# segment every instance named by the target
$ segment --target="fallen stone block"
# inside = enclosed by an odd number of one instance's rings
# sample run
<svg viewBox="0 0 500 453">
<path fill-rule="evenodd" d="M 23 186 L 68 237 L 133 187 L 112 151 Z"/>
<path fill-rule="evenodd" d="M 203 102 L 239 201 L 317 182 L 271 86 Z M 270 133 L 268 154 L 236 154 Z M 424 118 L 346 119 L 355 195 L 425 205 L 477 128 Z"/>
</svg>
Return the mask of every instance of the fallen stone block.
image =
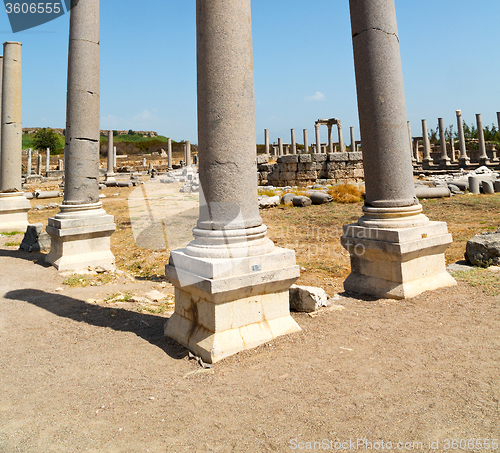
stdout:
<svg viewBox="0 0 500 453">
<path fill-rule="evenodd" d="M 305 286 L 292 285 L 289 291 L 289 301 L 290 309 L 302 312 L 313 312 L 317 310 L 321 307 L 326 307 L 329 305 L 328 301 L 328 297 L 325 291 L 321 288 Z"/>
<path fill-rule="evenodd" d="M 281 198 L 281 204 L 293 203 L 292 202 L 296 195 L 292 193 L 285 193 Z"/>
<path fill-rule="evenodd" d="M 493 265 L 500 265 L 500 229 L 495 232 L 479 234 L 467 242 L 466 246 L 465 259 L 475 266 L 486 267 Z"/>
<path fill-rule="evenodd" d="M 333 202 L 333 197 L 327 193 L 321 192 L 317 191 L 319 192 L 313 192 L 309 193 L 309 198 L 311 199 L 312 203 L 316 205 Z"/>
<path fill-rule="evenodd" d="M 51 241 L 50 236 L 43 230 L 43 226 L 42 222 L 37 224 L 32 224 L 28 226 L 23 239 L 20 245 L 20 249 L 30 252 L 37 252 L 42 251 L 49 250 L 51 246 Z"/>
<path fill-rule="evenodd" d="M 312 200 L 308 197 L 304 196 L 295 196 L 292 200 L 293 206 L 300 207 L 304 207 L 309 206 L 312 204 Z"/>
<path fill-rule="evenodd" d="M 493 184 L 493 182 L 489 180 L 483 180 L 482 182 L 481 180 L 481 186 L 484 194 L 492 194 L 495 192 Z"/>
</svg>

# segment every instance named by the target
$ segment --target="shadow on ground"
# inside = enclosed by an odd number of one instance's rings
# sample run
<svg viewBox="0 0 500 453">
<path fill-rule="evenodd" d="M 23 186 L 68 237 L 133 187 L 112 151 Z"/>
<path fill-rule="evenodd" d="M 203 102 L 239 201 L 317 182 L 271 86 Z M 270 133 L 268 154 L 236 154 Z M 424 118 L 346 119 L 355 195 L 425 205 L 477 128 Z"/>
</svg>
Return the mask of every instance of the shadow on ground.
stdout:
<svg viewBox="0 0 500 453">
<path fill-rule="evenodd" d="M 59 294 L 55 294 L 33 289 L 9 291 L 4 297 L 13 300 L 24 301 L 50 312 L 60 317 L 68 318 L 78 322 L 83 322 L 97 327 L 110 328 L 116 331 L 131 332 L 161 349 L 172 358 L 181 359 L 187 355 L 187 350 L 172 339 L 164 336 L 164 326 L 167 318 L 150 314 L 140 313 L 118 308 L 106 307 L 90 304 L 78 299 Z"/>
<path fill-rule="evenodd" d="M 47 255 L 47 253 L 35 252 L 29 252 L 22 250 L 18 249 L 12 250 L 0 249 L 0 257 L 9 257 L 34 262 L 34 263 L 43 267 L 49 267 L 52 265 L 45 262 L 45 258 Z"/>
</svg>

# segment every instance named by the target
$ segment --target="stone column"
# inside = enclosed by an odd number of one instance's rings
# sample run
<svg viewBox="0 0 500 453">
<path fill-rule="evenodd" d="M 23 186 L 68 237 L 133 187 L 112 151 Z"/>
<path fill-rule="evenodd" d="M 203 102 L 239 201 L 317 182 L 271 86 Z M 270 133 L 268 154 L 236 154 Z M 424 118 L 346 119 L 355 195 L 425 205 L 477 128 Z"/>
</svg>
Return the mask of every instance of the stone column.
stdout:
<svg viewBox="0 0 500 453">
<path fill-rule="evenodd" d="M 419 163 L 419 140 L 418 138 L 414 138 L 413 143 L 413 148 L 414 156 L 413 154 L 414 161 L 415 163 Z"/>
<path fill-rule="evenodd" d="M 265 154 L 268 155 L 269 155 L 270 151 L 269 138 L 269 130 L 267 129 L 264 130 L 265 144 Z"/>
<path fill-rule="evenodd" d="M 308 135 L 308 133 L 307 129 L 303 129 L 303 135 L 304 147 L 304 151 L 302 151 L 306 154 L 309 153 Z"/>
<path fill-rule="evenodd" d="M 147 163 L 147 159 L 145 158 L 143 158 L 142 162 L 142 166 L 145 167 L 146 167 Z"/>
<path fill-rule="evenodd" d="M 284 154 L 282 138 L 280 136 L 278 139 L 278 156 L 283 156 Z"/>
<path fill-rule="evenodd" d="M 456 110 L 457 121 L 458 133 L 460 152 L 459 160 L 460 166 L 465 166 L 469 165 L 470 161 L 467 155 L 465 139 L 463 125 L 462 114 L 461 110 Z"/>
<path fill-rule="evenodd" d="M 198 133 L 200 174 L 200 213 L 197 225 L 193 230 L 194 239 L 185 249 L 172 251 L 166 275 L 175 287 L 175 312 L 166 324 L 165 333 L 187 347 L 206 362 L 214 362 L 242 350 L 254 347 L 280 335 L 301 330 L 289 314 L 288 289 L 299 275 L 293 250 L 278 249 L 266 236 L 266 229 L 259 214 L 257 192 L 254 92 L 253 83 L 250 7 L 250 0 L 197 0 Z"/>
<path fill-rule="evenodd" d="M 24 231 L 28 225 L 27 214 L 30 208 L 30 202 L 23 196 L 22 183 L 22 93 L 21 70 L 21 42 L 4 42 L 3 47 L 1 117 L 1 129 L 0 138 L 1 142 L 0 171 L 0 231 Z"/>
<path fill-rule="evenodd" d="M 340 152 L 344 152 L 346 151 L 343 139 L 342 124 L 340 120 L 337 120 L 338 137 L 339 143 L 339 148 Z"/>
<path fill-rule="evenodd" d="M 408 132 L 409 142 L 409 147 L 412 159 L 412 162 L 415 163 L 416 161 L 413 154 L 413 145 L 412 140 L 411 125 L 410 121 L 407 121 Z"/>
<path fill-rule="evenodd" d="M 106 182 L 107 181 L 114 181 L 116 180 L 116 176 L 114 172 L 114 156 L 113 135 L 113 131 L 111 130 L 109 131 L 108 132 L 108 141 L 107 164 L 107 169 L 105 177 Z"/>
<path fill-rule="evenodd" d="M 116 162 L 117 150 L 116 146 L 113 146 L 113 169 L 116 168 Z"/>
<path fill-rule="evenodd" d="M 315 129 L 316 147 L 315 152 L 317 153 L 321 153 L 321 149 L 320 132 L 320 126 L 319 124 L 315 124 Z"/>
<path fill-rule="evenodd" d="M 484 135 L 484 131 L 482 121 L 481 114 L 476 114 L 477 130 L 478 134 L 479 148 L 480 153 L 479 158 L 480 165 L 487 165 L 490 163 L 489 160 L 486 150 Z"/>
<path fill-rule="evenodd" d="M 186 141 L 186 152 L 185 156 L 186 166 L 191 166 L 192 162 L 191 157 L 191 146 L 190 141 Z"/>
<path fill-rule="evenodd" d="M 423 145 L 424 149 L 423 156 L 423 164 L 429 166 L 432 164 L 432 160 L 430 154 L 430 140 L 428 134 L 427 123 L 425 119 L 422 119 L 422 125 Z"/>
<path fill-rule="evenodd" d="M 447 145 L 445 137 L 445 132 L 443 118 L 438 118 L 438 123 L 440 138 L 440 149 L 441 153 L 440 160 L 440 166 L 445 167 L 449 165 L 450 161 L 450 159 L 447 154 Z"/>
<path fill-rule="evenodd" d="M 38 152 L 37 159 L 37 165 L 36 169 L 37 175 L 41 176 L 42 166 L 42 155 L 39 153 Z"/>
<path fill-rule="evenodd" d="M 173 165 L 172 158 L 172 147 L 171 138 L 168 138 L 167 141 L 167 158 L 168 170 L 172 170 L 173 167 L 171 166 Z"/>
<path fill-rule="evenodd" d="M 291 129 L 291 154 L 293 155 L 297 154 L 296 142 L 295 135 L 295 130 L 293 129 Z"/>
<path fill-rule="evenodd" d="M 50 171 L 50 148 L 46 148 L 46 153 L 45 170 L 46 176 L 48 176 L 48 172 Z"/>
<path fill-rule="evenodd" d="M 63 171 L 64 169 L 64 160 L 62 159 L 58 159 L 58 169 L 59 171 Z"/>
<path fill-rule="evenodd" d="M 450 154 L 451 154 L 450 158 L 450 162 L 452 163 L 456 163 L 455 152 L 454 139 L 452 136 L 450 139 Z"/>
<path fill-rule="evenodd" d="M 350 0 L 350 8 L 359 116 L 366 187 L 364 214 L 356 224 L 344 226 L 342 244 L 351 254 L 351 273 L 344 283 L 346 291 L 388 298 L 405 298 L 412 297 L 424 291 L 454 284 L 454 279 L 446 272 L 444 252 L 451 242 L 445 222 L 429 222 L 416 198 L 408 136 L 406 108 L 394 0 Z"/>
<path fill-rule="evenodd" d="M 114 257 L 110 250 L 110 237 L 116 227 L 112 216 L 106 214 L 99 199 L 98 181 L 99 177 L 100 112 L 99 47 L 99 0 L 72 0 L 69 35 L 67 107 L 65 147 L 65 182 L 64 199 L 56 216 L 48 220 L 47 232 L 51 237 L 51 249 L 46 261 L 52 264 L 60 271 L 85 269 L 91 266 L 113 267 Z"/>
<path fill-rule="evenodd" d="M 351 152 L 356 152 L 356 145 L 355 136 L 354 127 L 350 127 L 350 142 L 351 140 L 350 148 Z"/>
<path fill-rule="evenodd" d="M 29 148 L 27 150 L 27 166 L 26 171 L 27 177 L 31 176 L 32 172 L 32 150 L 33 149 Z"/>
<path fill-rule="evenodd" d="M 333 145 L 333 135 L 332 128 L 333 128 L 332 124 L 328 124 L 328 153 L 332 153 L 334 152 Z"/>
</svg>

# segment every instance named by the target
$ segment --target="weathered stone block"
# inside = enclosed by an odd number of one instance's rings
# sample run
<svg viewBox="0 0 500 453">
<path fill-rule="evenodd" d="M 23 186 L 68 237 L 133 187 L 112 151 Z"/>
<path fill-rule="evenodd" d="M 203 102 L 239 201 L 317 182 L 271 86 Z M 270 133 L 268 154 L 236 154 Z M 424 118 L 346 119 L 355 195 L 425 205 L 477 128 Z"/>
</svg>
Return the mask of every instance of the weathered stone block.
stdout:
<svg viewBox="0 0 500 453">
<path fill-rule="evenodd" d="M 280 163 L 298 163 L 298 160 L 299 156 L 297 155 L 287 155 L 283 156 L 279 156 L 277 162 Z"/>
<path fill-rule="evenodd" d="M 327 162 L 326 165 L 326 169 L 329 171 L 339 170 L 347 168 L 346 167 L 346 162 L 344 161 L 335 161 L 331 162 Z"/>
<path fill-rule="evenodd" d="M 360 152 L 349 152 L 348 155 L 349 160 L 352 161 L 357 161 L 362 160 L 362 153 Z"/>
<path fill-rule="evenodd" d="M 299 162 L 302 163 L 307 163 L 312 162 L 312 158 L 311 154 L 303 154 L 299 155 Z"/>
<path fill-rule="evenodd" d="M 308 163 L 301 163 L 297 164 L 298 166 L 298 171 L 312 171 L 316 170 L 316 163 L 310 162 Z"/>
<path fill-rule="evenodd" d="M 269 155 L 267 154 L 259 154 L 261 155 L 257 155 L 257 157 L 256 161 L 258 165 L 261 164 L 267 164 L 269 161 Z"/>
<path fill-rule="evenodd" d="M 348 159 L 348 153 L 346 152 L 340 152 L 336 153 L 329 153 L 328 156 L 328 161 L 333 162 L 343 161 L 347 161 Z"/>
<path fill-rule="evenodd" d="M 304 171 L 302 172 L 297 172 L 296 175 L 296 179 L 301 180 L 308 179 L 312 180 L 316 180 L 317 178 L 317 172 L 315 171 Z"/>
<path fill-rule="evenodd" d="M 487 267 L 491 265 L 500 265 L 500 230 L 495 231 L 497 232 L 477 235 L 472 239 L 467 242 L 465 257 L 470 263 L 476 266 Z"/>
<path fill-rule="evenodd" d="M 309 197 L 303 196 L 297 196 L 292 199 L 292 201 L 293 205 L 297 207 L 303 207 L 310 206 L 312 203 L 311 199 Z"/>
<path fill-rule="evenodd" d="M 327 155 L 325 154 L 316 154 L 312 155 L 312 160 L 315 162 L 325 162 L 327 159 Z"/>
<path fill-rule="evenodd" d="M 363 169 L 354 169 L 353 173 L 353 177 L 358 178 L 362 178 L 364 177 L 364 173 Z"/>
<path fill-rule="evenodd" d="M 313 312 L 324 306 L 329 306 L 328 297 L 325 291 L 321 288 L 305 286 L 292 285 L 289 291 L 289 297 L 290 309 L 303 312 Z"/>
</svg>

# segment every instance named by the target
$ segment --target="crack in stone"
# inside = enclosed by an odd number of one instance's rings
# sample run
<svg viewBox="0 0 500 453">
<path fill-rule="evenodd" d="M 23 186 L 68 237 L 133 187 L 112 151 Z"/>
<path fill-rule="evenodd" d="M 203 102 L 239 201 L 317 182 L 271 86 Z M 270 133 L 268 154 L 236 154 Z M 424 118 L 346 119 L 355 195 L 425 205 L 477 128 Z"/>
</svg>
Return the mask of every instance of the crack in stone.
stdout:
<svg viewBox="0 0 500 453">
<path fill-rule="evenodd" d="M 379 28 L 374 27 L 374 28 L 367 29 L 360 32 L 354 34 L 353 37 L 354 38 L 363 33 L 367 32 L 371 30 L 380 31 L 388 35 L 392 35 L 395 36 L 399 44 L 399 38 L 397 34 L 395 33 L 390 33 L 386 31 Z"/>
<path fill-rule="evenodd" d="M 75 137 L 77 138 L 73 138 L 73 140 L 77 140 L 86 141 L 95 142 L 93 143 L 100 141 L 98 140 L 87 138 L 81 138 Z"/>
</svg>

